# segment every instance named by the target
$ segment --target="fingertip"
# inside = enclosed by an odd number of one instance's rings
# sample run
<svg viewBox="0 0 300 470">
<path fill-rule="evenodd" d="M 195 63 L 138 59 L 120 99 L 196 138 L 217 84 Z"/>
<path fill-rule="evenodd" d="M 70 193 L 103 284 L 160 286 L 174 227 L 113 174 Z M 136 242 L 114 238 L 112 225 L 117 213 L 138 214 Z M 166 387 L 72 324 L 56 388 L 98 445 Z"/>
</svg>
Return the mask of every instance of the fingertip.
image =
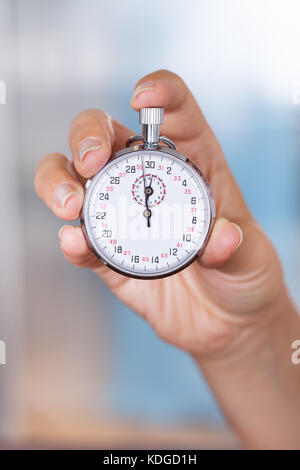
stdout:
<svg viewBox="0 0 300 470">
<path fill-rule="evenodd" d="M 144 77 L 136 84 L 131 101 L 131 107 L 136 111 L 142 108 L 153 107 L 160 107 L 165 109 L 165 121 L 162 127 L 162 133 L 166 135 L 176 142 L 176 139 L 185 141 L 194 140 L 199 137 L 203 129 L 210 129 L 195 99 L 182 78 L 175 73 L 167 70 L 159 70 Z M 209 137 L 215 146 L 216 140 L 212 132 L 209 132 Z"/>
<path fill-rule="evenodd" d="M 156 83 L 153 81 L 144 81 L 144 82 L 137 84 L 133 92 L 133 93 L 131 100 L 132 105 L 133 103 L 134 105 L 135 101 L 139 100 L 142 94 L 145 93 L 152 93 L 154 92 L 156 87 Z"/>
<path fill-rule="evenodd" d="M 56 216 L 65 220 L 76 220 L 79 216 L 83 201 L 84 194 L 83 187 L 70 182 L 63 182 L 56 186 L 54 191 L 54 195 L 52 205 L 52 210 Z"/>
<path fill-rule="evenodd" d="M 75 163 L 76 170 L 85 178 L 89 178 L 97 173 L 107 162 L 110 157 L 111 153 L 111 147 L 109 142 L 96 144 L 95 142 L 88 143 L 84 141 L 77 151 L 77 158 L 74 159 Z"/>
<path fill-rule="evenodd" d="M 173 98 L 174 94 L 174 88 L 173 83 L 166 80 L 158 79 L 151 81 L 145 81 L 141 83 L 139 82 L 134 91 L 130 102 L 131 106 L 134 110 L 138 110 L 144 107 L 159 107 L 168 108 Z"/>
<path fill-rule="evenodd" d="M 94 268 L 99 266 L 99 262 L 95 255 L 91 249 L 88 245 L 83 233 L 81 226 L 64 226 L 59 230 L 60 243 L 61 249 L 64 256 L 69 262 L 76 266 L 81 267 L 87 267 Z"/>
<path fill-rule="evenodd" d="M 201 264 L 206 267 L 218 267 L 225 263 L 239 247 L 243 240 L 243 234 L 241 228 L 235 223 L 233 223 L 222 217 L 217 219 L 214 228 L 207 246 L 201 258 Z"/>
<path fill-rule="evenodd" d="M 105 112 L 97 109 L 87 109 L 76 116 L 71 125 L 69 136 L 69 144 L 72 154 L 76 170 L 83 177 L 88 178 L 97 173 L 105 164 L 109 158 L 115 141 L 115 132 L 111 116 Z"/>
<path fill-rule="evenodd" d="M 71 227 L 67 225 L 63 225 L 60 229 L 58 233 L 59 240 L 62 241 L 63 237 L 63 232 L 66 230 L 68 230 L 68 227 Z"/>
<path fill-rule="evenodd" d="M 73 239 L 74 226 L 70 225 L 63 225 L 60 229 L 58 234 L 60 242 L 63 244 L 68 244 L 69 241 Z"/>
<path fill-rule="evenodd" d="M 231 222 L 231 226 L 232 225 L 237 229 L 236 236 L 236 237 L 238 241 L 236 247 L 235 246 L 234 251 L 235 251 L 239 248 L 243 241 L 243 232 L 241 228 L 238 224 Z"/>
<path fill-rule="evenodd" d="M 87 245 L 83 235 L 81 226 L 63 225 L 59 232 L 59 237 L 61 245 L 61 248 L 64 253 L 68 255 L 78 256 L 86 251 Z"/>
</svg>

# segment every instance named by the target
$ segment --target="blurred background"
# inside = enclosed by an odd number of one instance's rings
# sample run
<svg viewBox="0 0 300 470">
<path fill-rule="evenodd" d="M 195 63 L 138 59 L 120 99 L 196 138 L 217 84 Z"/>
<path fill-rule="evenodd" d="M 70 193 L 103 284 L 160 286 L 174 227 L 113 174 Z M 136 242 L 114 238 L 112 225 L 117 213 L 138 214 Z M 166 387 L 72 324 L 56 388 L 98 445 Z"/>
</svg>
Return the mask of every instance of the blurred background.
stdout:
<svg viewBox="0 0 300 470">
<path fill-rule="evenodd" d="M 290 291 L 296 303 L 300 305 L 299 190 L 300 102 L 299 20 L 300 6 L 298 0 L 170 0 L 146 2 L 135 0 L 26 0 L 0 0 L 0 79 L 6 83 L 6 104 L 0 104 L 1 231 L 0 338 L 7 344 L 7 365 L 0 365 L 0 446 L 131 448 L 141 447 L 226 448 L 237 446 L 207 386 L 190 358 L 184 353 L 161 342 L 147 324 L 112 296 L 108 289 L 88 271 L 75 269 L 65 261 L 59 249 L 58 230 L 62 224 L 37 198 L 33 189 L 34 168 L 44 154 L 55 151 L 69 154 L 67 136 L 71 121 L 78 112 L 89 107 L 102 108 L 137 131 L 137 115 L 128 106 L 136 80 L 153 70 L 167 68 L 181 75 L 191 89 L 223 146 L 230 165 L 254 214 L 273 241 L 281 257 Z"/>
</svg>

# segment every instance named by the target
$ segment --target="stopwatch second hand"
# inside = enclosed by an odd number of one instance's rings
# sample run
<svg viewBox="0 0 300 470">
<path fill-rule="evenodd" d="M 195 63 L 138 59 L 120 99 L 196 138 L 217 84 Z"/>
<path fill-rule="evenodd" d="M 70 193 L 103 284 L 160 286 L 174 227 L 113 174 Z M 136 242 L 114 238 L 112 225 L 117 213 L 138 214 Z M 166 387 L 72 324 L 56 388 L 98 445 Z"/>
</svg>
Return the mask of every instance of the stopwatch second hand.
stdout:
<svg viewBox="0 0 300 470">
<path fill-rule="evenodd" d="M 143 179 L 144 183 L 144 184 L 145 204 L 146 208 L 144 212 L 144 216 L 146 217 L 147 221 L 147 227 L 150 227 L 150 222 L 151 212 L 149 209 L 148 204 L 148 200 L 151 193 L 149 195 L 148 191 L 147 193 L 148 187 L 146 188 L 145 174 L 144 167 L 144 158 L 142 158 Z"/>
<path fill-rule="evenodd" d="M 147 227 L 150 227 L 150 223 L 151 211 L 149 209 L 148 204 L 148 200 L 149 196 L 147 193 L 145 196 L 145 202 L 146 206 L 145 215 L 147 219 Z"/>
<path fill-rule="evenodd" d="M 152 183 L 154 175 L 152 173 L 149 185 L 149 186 L 152 190 Z"/>
<path fill-rule="evenodd" d="M 148 227 L 150 227 L 150 218 L 152 214 L 151 210 L 149 210 L 148 205 L 148 200 L 149 198 L 153 193 L 152 183 L 154 175 L 152 174 L 151 176 L 149 185 L 145 188 L 146 196 L 146 202 L 147 210 L 149 214 L 148 219 Z"/>
<path fill-rule="evenodd" d="M 142 157 L 142 167 L 143 175 L 142 173 L 144 187 L 145 203 L 146 210 L 144 212 L 144 216 L 147 217 L 146 212 L 147 211 L 148 211 L 147 197 L 146 190 L 145 172 L 144 165 L 144 157 Z"/>
</svg>

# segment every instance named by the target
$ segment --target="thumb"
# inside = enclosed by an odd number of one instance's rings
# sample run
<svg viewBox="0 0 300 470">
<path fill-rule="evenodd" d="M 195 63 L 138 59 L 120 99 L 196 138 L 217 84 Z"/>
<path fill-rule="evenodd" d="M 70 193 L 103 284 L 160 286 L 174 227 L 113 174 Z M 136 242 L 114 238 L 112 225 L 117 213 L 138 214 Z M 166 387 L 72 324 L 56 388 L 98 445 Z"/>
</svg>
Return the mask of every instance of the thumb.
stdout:
<svg viewBox="0 0 300 470">
<path fill-rule="evenodd" d="M 200 259 L 200 262 L 203 267 L 210 268 L 218 268 L 224 265 L 231 257 L 234 252 L 238 250 L 243 241 L 243 232 L 240 226 L 223 217 L 218 217 L 214 225 L 213 230 L 208 243 Z"/>
<path fill-rule="evenodd" d="M 233 276 L 240 276 L 252 274 L 259 271 L 263 271 L 267 267 L 272 270 L 278 263 L 278 258 L 272 244 L 257 222 L 251 216 L 243 219 L 238 219 L 238 224 L 234 223 L 223 217 L 217 218 L 209 241 L 199 261 L 203 267 L 217 269 Z"/>
</svg>

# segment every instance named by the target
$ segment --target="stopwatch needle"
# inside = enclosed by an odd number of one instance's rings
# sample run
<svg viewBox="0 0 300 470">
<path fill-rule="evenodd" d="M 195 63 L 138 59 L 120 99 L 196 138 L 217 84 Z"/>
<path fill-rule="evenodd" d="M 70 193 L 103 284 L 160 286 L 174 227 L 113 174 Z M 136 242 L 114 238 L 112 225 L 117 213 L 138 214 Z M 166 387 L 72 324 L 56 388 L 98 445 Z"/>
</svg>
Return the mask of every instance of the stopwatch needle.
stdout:
<svg viewBox="0 0 300 470">
<path fill-rule="evenodd" d="M 145 205 L 146 209 L 145 209 L 143 214 L 145 217 L 147 221 L 147 227 L 150 227 L 150 224 L 151 210 L 149 209 L 148 202 L 149 197 L 152 193 L 151 182 L 149 187 L 146 187 L 145 173 L 144 170 L 144 160 L 142 160 L 143 174 L 144 189 L 145 199 Z"/>
<path fill-rule="evenodd" d="M 151 195 L 153 194 L 152 183 L 153 178 L 153 174 L 152 173 L 149 185 L 145 189 L 146 209 L 148 215 L 147 216 L 147 226 L 150 227 L 150 218 L 152 214 L 152 213 L 148 206 L 148 200 L 150 196 Z"/>
<path fill-rule="evenodd" d="M 150 218 L 152 214 L 150 208 L 149 210 L 148 201 L 149 197 L 151 193 L 148 190 L 152 188 L 147 187 L 146 189 L 145 187 L 145 204 L 146 208 L 144 212 L 144 216 L 146 217 L 147 221 L 147 227 L 150 227 Z"/>
</svg>

